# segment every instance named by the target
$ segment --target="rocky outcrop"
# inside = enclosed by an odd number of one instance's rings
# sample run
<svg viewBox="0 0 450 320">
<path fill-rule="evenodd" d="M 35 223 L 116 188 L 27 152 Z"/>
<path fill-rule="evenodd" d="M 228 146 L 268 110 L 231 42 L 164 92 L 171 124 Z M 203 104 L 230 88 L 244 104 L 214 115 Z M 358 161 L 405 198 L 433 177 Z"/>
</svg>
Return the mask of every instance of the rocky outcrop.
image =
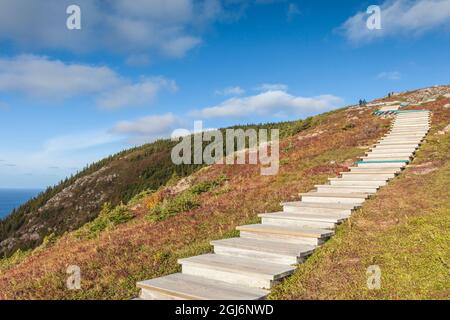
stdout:
<svg viewBox="0 0 450 320">
<path fill-rule="evenodd" d="M 0 242 L 0 254 L 8 253 L 18 248 L 32 247 L 41 242 L 45 236 L 51 233 L 60 234 L 66 231 L 75 229 L 96 216 L 103 203 L 108 200 L 112 192 L 111 188 L 107 188 L 119 177 L 117 173 L 109 173 L 110 167 L 106 166 L 93 173 L 80 178 L 48 200 L 44 205 L 36 210 L 25 213 L 25 221 L 21 227 L 15 232 L 13 236 L 7 238 Z"/>
</svg>

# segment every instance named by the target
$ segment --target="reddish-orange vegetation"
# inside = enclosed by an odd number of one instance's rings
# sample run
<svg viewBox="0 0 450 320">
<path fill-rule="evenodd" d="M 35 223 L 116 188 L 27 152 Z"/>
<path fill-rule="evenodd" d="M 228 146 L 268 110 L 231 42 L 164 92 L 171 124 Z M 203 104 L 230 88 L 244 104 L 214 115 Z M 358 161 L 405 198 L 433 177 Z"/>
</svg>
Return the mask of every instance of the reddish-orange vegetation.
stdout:
<svg viewBox="0 0 450 320">
<path fill-rule="evenodd" d="M 284 139 L 280 145 L 280 169 L 277 175 L 261 177 L 259 167 L 254 165 L 214 165 L 201 170 L 192 176 L 190 184 L 216 180 L 225 175 L 228 180 L 219 187 L 199 195 L 200 206 L 188 212 L 183 212 L 158 222 L 151 222 L 146 217 L 148 210 L 161 200 L 159 196 L 151 195 L 142 199 L 140 204 L 132 206 L 136 216 L 133 220 L 102 232 L 94 239 L 79 239 L 70 233 L 63 236 L 53 244 L 36 250 L 17 263 L 0 269 L 0 299 L 129 299 L 138 293 L 134 282 L 174 272 L 179 268 L 175 260 L 181 257 L 210 251 L 209 241 L 227 236 L 232 236 L 237 225 L 257 221 L 257 213 L 280 210 L 279 202 L 298 198 L 298 193 L 305 192 L 346 168 L 388 129 L 390 120 L 372 116 L 372 108 L 349 108 L 320 116 L 318 124 L 294 136 Z M 71 291 L 66 288 L 66 268 L 70 265 L 77 265 L 81 267 L 82 290 Z M 334 260 L 338 269 L 346 270 L 360 264 L 360 254 L 348 252 Z M 450 99 L 443 99 L 425 106 L 437 111 L 433 121 L 447 117 L 441 110 L 443 104 L 450 103 Z M 329 269 L 317 275 L 309 274 L 309 286 L 325 287 L 321 282 Z M 361 225 L 368 224 L 395 224 L 398 217 L 394 216 L 384 221 L 360 221 Z M 315 292 L 303 296 L 292 293 L 280 297 L 293 298 L 302 297 L 311 298 L 323 296 Z M 387 193 L 382 193 L 379 199 L 384 199 L 386 205 L 392 201 Z M 343 280 L 350 275 L 343 273 Z M 371 235 L 366 226 L 365 231 Z M 377 207 L 373 203 L 370 208 Z"/>
<path fill-rule="evenodd" d="M 336 174 L 364 151 L 361 147 L 375 141 L 387 128 L 388 121 L 371 116 L 369 108 L 356 108 L 345 110 L 340 110 L 322 117 L 320 124 L 282 141 L 280 145 L 281 166 L 278 175 L 261 177 L 259 167 L 254 165 L 215 165 L 202 170 L 193 176 L 192 184 L 204 181 L 212 181 L 226 175 L 228 181 L 217 189 L 200 195 L 201 206 L 189 212 L 185 212 L 158 222 L 149 222 L 145 217 L 146 207 L 153 205 L 156 199 L 153 195 L 142 200 L 143 206 L 134 206 L 137 217 L 130 222 L 103 232 L 95 239 L 78 239 L 71 234 L 65 235 L 54 244 L 36 251 L 17 264 L 0 271 L 0 297 L 4 299 L 51 299 L 92 298 L 119 299 L 130 298 L 136 293 L 135 282 L 175 271 L 178 267 L 176 261 L 179 256 L 209 251 L 208 241 L 232 234 L 235 226 L 256 220 L 257 213 L 278 210 L 280 201 L 295 199 L 298 193 L 311 189 L 316 183 Z M 70 292 L 66 287 L 66 268 L 70 265 L 79 265 L 82 273 L 82 290 Z M 350 120 L 353 125 L 351 129 L 343 130 Z"/>
</svg>

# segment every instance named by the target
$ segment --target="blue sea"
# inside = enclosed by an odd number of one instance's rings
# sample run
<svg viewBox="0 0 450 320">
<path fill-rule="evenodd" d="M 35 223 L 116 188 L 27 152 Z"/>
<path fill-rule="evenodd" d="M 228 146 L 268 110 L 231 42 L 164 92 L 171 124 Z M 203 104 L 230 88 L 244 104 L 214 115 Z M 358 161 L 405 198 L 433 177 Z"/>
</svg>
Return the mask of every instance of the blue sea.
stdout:
<svg viewBox="0 0 450 320">
<path fill-rule="evenodd" d="M 10 214 L 14 208 L 18 208 L 21 205 L 40 193 L 43 190 L 35 189 L 0 189 L 0 219 Z"/>
</svg>

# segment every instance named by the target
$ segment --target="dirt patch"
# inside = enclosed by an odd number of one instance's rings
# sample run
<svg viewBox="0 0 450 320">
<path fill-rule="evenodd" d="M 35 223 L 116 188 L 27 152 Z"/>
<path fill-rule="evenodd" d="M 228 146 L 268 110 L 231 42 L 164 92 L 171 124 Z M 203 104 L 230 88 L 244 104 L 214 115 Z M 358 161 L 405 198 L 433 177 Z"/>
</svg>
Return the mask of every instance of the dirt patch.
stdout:
<svg viewBox="0 0 450 320">
<path fill-rule="evenodd" d="M 412 165 L 408 168 L 410 168 L 409 173 L 417 175 L 423 175 L 428 174 L 438 169 L 436 165 L 432 162 L 427 162 L 425 163 L 416 165 Z"/>
</svg>

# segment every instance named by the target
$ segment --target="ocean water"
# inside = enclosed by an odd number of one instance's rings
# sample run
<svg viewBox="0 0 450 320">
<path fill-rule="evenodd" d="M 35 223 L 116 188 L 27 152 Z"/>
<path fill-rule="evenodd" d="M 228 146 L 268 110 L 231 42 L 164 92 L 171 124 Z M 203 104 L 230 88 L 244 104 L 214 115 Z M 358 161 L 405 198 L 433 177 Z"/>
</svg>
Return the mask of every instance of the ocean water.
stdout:
<svg viewBox="0 0 450 320">
<path fill-rule="evenodd" d="M 0 219 L 10 214 L 14 208 L 18 208 L 19 206 L 40 193 L 42 190 L 34 189 L 0 189 Z"/>
</svg>

